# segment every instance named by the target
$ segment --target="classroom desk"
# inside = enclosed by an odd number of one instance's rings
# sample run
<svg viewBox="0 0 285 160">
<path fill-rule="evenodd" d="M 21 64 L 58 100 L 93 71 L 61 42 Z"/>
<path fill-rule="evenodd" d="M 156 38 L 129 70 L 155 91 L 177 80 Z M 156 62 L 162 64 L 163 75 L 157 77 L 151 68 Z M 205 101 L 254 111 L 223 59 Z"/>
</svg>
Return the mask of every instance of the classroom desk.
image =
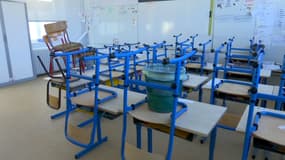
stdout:
<svg viewBox="0 0 285 160">
<path fill-rule="evenodd" d="M 215 93 L 217 98 L 221 98 L 238 102 L 244 103 L 248 103 L 250 98 L 248 91 L 251 88 L 248 86 L 230 83 L 223 83 L 217 88 Z M 223 126 L 226 126 L 231 129 L 231 130 L 236 128 L 241 118 L 239 115 L 234 114 L 230 113 L 226 113 L 222 118 L 220 122 Z M 261 84 L 259 84 L 258 88 L 258 92 L 260 93 L 269 94 L 273 94 L 274 88 L 276 86 Z M 211 80 L 206 83 L 206 84 L 201 87 L 206 90 L 211 91 L 212 80 Z M 215 81 L 215 85 L 219 83 L 223 79 L 216 78 Z M 265 102 L 263 100 L 261 104 L 265 106 Z"/>
<path fill-rule="evenodd" d="M 241 119 L 238 124 L 237 129 L 238 132 L 240 132 L 244 133 L 246 129 L 246 125 L 247 121 L 248 113 L 249 106 L 247 106 L 241 117 Z M 254 111 L 253 117 L 255 117 L 256 113 L 262 111 L 268 111 L 276 113 L 280 113 L 285 115 L 285 112 L 283 111 L 281 111 L 270 109 L 257 106 L 255 106 Z M 285 126 L 285 121 L 284 124 Z M 285 135 L 285 132 L 284 133 Z"/>
<path fill-rule="evenodd" d="M 254 147 L 272 151 L 275 152 L 283 154 L 285 153 L 285 132 L 284 128 L 285 124 L 285 119 L 280 119 L 271 117 L 263 116 L 260 120 L 260 121 L 258 125 L 258 130 L 255 132 L 253 132 L 253 143 Z M 239 123 L 238 122 L 237 131 L 245 134 L 247 121 L 249 105 L 247 107 L 243 114 Z M 253 117 L 255 117 L 256 113 L 262 111 L 268 111 L 285 115 L 285 112 L 266 108 L 259 107 L 255 106 L 254 111 Z"/>
<path fill-rule="evenodd" d="M 180 98 L 177 100 L 186 104 L 189 109 L 184 113 L 176 120 L 175 125 L 175 136 L 182 138 L 189 141 L 192 141 L 194 135 L 205 137 L 209 137 L 211 134 L 211 138 L 209 153 L 209 159 L 213 158 L 213 154 L 214 150 L 210 147 L 214 147 L 215 143 L 215 138 L 216 126 L 219 121 L 225 112 L 226 108 L 219 106 L 194 101 Z M 129 112 L 129 113 L 133 118 L 136 125 L 142 126 L 160 131 L 165 133 L 169 133 L 170 127 L 171 113 L 159 113 L 151 111 L 148 107 L 146 103 L 134 110 Z M 137 142 L 140 144 L 141 139 L 137 139 Z M 140 134 L 137 129 L 137 134 L 141 135 Z"/>
<path fill-rule="evenodd" d="M 183 99 L 179 99 L 179 101 L 184 102 L 188 107 L 188 111 L 178 118 L 176 122 L 176 132 L 178 137 L 188 139 L 191 134 L 199 135 L 204 137 L 208 137 L 218 122 L 225 112 L 226 108 L 214 105 Z M 140 123 L 145 122 L 148 124 L 148 127 L 155 126 L 154 129 L 169 127 L 170 113 L 162 114 L 157 113 L 150 111 L 145 103 L 133 111 L 129 112 L 132 117 L 140 121 Z M 98 105 L 99 110 L 113 114 L 121 114 L 123 111 L 123 90 L 121 89 L 101 85 L 99 86 L 106 89 L 110 89 L 117 92 L 118 96 L 116 98 Z M 72 103 L 75 104 L 84 106 L 93 107 L 94 101 L 94 92 L 89 92 L 72 98 Z M 129 105 L 134 104 L 144 99 L 146 95 L 130 91 L 129 92 Z M 99 93 L 99 97 L 105 97 L 104 93 Z M 166 132 L 170 129 L 169 128 L 165 129 L 160 130 Z M 127 154 L 129 154 L 127 150 Z"/>
<path fill-rule="evenodd" d="M 187 74 L 189 78 L 188 80 L 183 81 L 183 87 L 185 88 L 189 88 L 195 90 L 199 89 L 200 86 L 206 83 L 209 79 L 210 78 L 206 76 L 202 76 L 195 74 Z"/>
<path fill-rule="evenodd" d="M 227 74 L 230 76 L 235 76 L 239 78 L 241 78 L 241 76 L 247 78 L 247 77 L 251 78 L 252 75 L 248 73 L 236 72 L 232 71 L 228 71 Z M 267 69 L 261 69 L 260 72 L 260 77 L 266 79 L 266 78 L 270 78 L 271 76 L 272 71 Z"/>
<path fill-rule="evenodd" d="M 115 72 L 116 71 L 124 72 L 124 66 L 122 66 L 114 68 Z M 137 71 L 142 71 L 143 70 L 145 66 L 141 65 L 137 65 L 136 68 Z M 129 72 L 130 74 L 134 73 L 134 67 L 129 68 L 132 70 Z"/>
<path fill-rule="evenodd" d="M 103 75 L 99 76 L 100 81 L 104 83 L 105 82 L 109 80 L 110 80 L 109 76 L 109 72 L 108 70 L 104 70 L 103 71 L 104 67 L 102 67 L 102 71 L 101 68 L 101 66 L 106 66 L 107 65 L 100 65 L 100 71 L 104 72 L 107 75 Z M 123 77 L 124 73 L 122 72 L 116 71 L 112 71 L 112 78 L 117 79 Z M 85 76 L 92 77 L 94 74 L 95 76 L 95 70 L 93 69 L 89 69 L 91 70 L 87 70 L 83 73 L 81 74 Z"/>
<path fill-rule="evenodd" d="M 199 63 L 187 63 L 186 65 L 186 69 L 189 70 L 196 70 L 201 68 L 201 64 Z M 206 64 L 203 69 L 204 70 L 208 72 L 212 72 L 213 70 L 213 64 L 211 63 L 206 63 Z M 220 67 L 223 65 L 221 64 L 216 65 L 219 67 Z"/>
<path fill-rule="evenodd" d="M 123 104 L 122 100 L 123 98 L 123 90 L 118 88 L 106 86 L 107 85 L 100 85 L 100 88 L 109 89 L 114 91 L 118 93 L 118 97 L 109 101 L 105 102 L 104 101 L 104 105 L 99 105 L 99 109 L 103 110 L 104 111 L 109 112 L 116 115 L 122 112 L 122 108 Z M 77 104 L 79 104 L 83 106 L 92 107 L 94 106 L 94 91 L 91 91 L 72 98 L 72 103 Z M 188 80 L 183 82 L 183 86 L 187 87 L 188 88 L 194 89 L 200 86 L 205 83 L 208 79 L 208 78 L 209 77 L 190 74 L 189 78 Z M 136 93 L 138 92 L 129 91 L 129 94 L 131 94 L 135 96 L 130 100 L 130 104 L 135 104 L 133 103 L 144 99 L 145 95 L 146 94 Z M 101 98 L 105 96 L 108 96 L 103 92 L 99 92 L 99 97 Z"/>
<path fill-rule="evenodd" d="M 194 74 L 187 74 L 189 78 L 188 80 L 184 81 L 183 82 L 183 86 L 184 90 L 188 91 L 191 90 L 195 91 L 199 91 L 199 96 L 198 100 L 201 102 L 202 101 L 202 97 L 203 93 L 202 87 L 209 79 L 210 78 L 206 76 L 202 76 Z"/>
<path fill-rule="evenodd" d="M 229 71 L 226 73 L 230 76 L 240 78 L 244 77 L 245 78 L 250 78 L 251 76 L 251 74 L 238 72 L 230 71 Z M 260 77 L 264 80 L 264 83 L 266 83 L 266 79 L 271 77 L 272 71 L 273 70 L 265 69 L 261 69 L 260 73 Z M 201 64 L 197 63 L 190 63 L 186 64 L 186 69 L 189 70 L 196 70 L 201 68 Z M 213 70 L 213 64 L 211 63 L 206 63 L 206 64 L 203 69 L 204 70 L 208 72 L 212 72 Z M 222 67 L 222 64 L 217 64 L 217 67 Z M 220 70 L 218 71 L 222 73 L 224 71 L 220 71 Z"/>
<path fill-rule="evenodd" d="M 279 95 L 279 88 L 281 87 L 277 86 L 274 86 L 273 91 L 273 95 L 277 95 L 275 96 Z"/>
<path fill-rule="evenodd" d="M 103 103 L 104 104 L 99 104 L 98 108 L 102 111 L 107 112 L 113 115 L 118 115 L 122 113 L 123 111 L 123 90 L 118 88 L 106 86 L 104 85 L 100 85 L 99 88 L 108 89 L 116 92 L 117 93 L 117 97 L 113 99 Z M 79 95 L 71 99 L 73 104 L 75 104 L 92 108 L 94 107 L 94 91 L 91 91 L 84 94 Z M 145 95 L 143 94 L 131 91 L 129 91 L 129 94 L 133 96 L 132 97 L 129 101 L 129 105 L 134 104 L 137 102 L 145 99 Z M 102 98 L 107 96 L 106 92 L 99 91 L 99 98 Z"/>
<path fill-rule="evenodd" d="M 179 129 L 205 137 L 209 136 L 212 130 L 225 112 L 226 108 L 220 106 L 208 104 L 206 103 L 198 102 L 186 99 L 183 99 L 179 98 L 179 101 L 185 103 L 189 109 L 184 113 L 176 120 L 176 128 Z M 147 104 L 145 104 L 134 110 L 129 112 L 132 117 L 142 121 L 145 122 L 164 125 L 169 126 L 170 120 L 170 114 L 172 113 L 159 113 L 151 111 L 147 106 Z"/>
<path fill-rule="evenodd" d="M 244 100 L 244 98 L 248 99 L 249 97 L 248 90 L 251 88 L 248 86 L 238 84 L 228 83 L 223 83 L 220 87 L 215 90 L 225 95 L 228 95 L 234 98 L 235 100 L 236 98 L 239 100 Z M 260 84 L 258 86 L 258 92 L 260 93 L 269 94 L 273 94 L 274 86 L 270 85 Z M 211 90 L 212 80 L 211 80 L 206 83 L 206 84 L 202 86 L 202 89 L 209 90 Z M 219 83 L 224 79 L 216 78 L 215 79 L 215 85 Z M 239 81 L 237 80 L 236 80 L 237 82 Z"/>
</svg>

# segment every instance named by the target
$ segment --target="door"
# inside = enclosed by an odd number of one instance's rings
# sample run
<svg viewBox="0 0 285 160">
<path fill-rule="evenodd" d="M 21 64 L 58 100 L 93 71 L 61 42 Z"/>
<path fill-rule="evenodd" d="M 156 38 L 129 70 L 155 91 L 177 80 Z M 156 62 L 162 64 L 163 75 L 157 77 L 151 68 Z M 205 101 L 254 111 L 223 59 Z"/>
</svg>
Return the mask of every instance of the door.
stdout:
<svg viewBox="0 0 285 160">
<path fill-rule="evenodd" d="M 0 84 L 3 83 L 5 83 L 9 81 L 9 73 L 8 69 L 7 58 L 5 48 L 4 38 L 2 25 L 0 20 Z"/>
<path fill-rule="evenodd" d="M 30 78 L 34 76 L 31 55 L 31 48 L 29 34 L 28 29 L 28 25 L 26 9 L 25 3 L 17 2 L 12 2 L 2 1 L 1 3 L 2 7 L 4 23 L 7 37 L 8 49 L 10 60 L 13 80 L 18 80 Z"/>
</svg>

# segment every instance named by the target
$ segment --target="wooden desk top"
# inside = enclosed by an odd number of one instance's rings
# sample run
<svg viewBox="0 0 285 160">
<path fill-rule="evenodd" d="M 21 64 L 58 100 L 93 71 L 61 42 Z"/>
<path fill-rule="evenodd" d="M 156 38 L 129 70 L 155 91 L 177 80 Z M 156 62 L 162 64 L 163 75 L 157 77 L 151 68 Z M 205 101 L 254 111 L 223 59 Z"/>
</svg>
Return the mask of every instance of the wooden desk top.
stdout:
<svg viewBox="0 0 285 160">
<path fill-rule="evenodd" d="M 261 77 L 263 78 L 267 78 L 271 77 L 272 70 L 265 69 L 261 69 L 260 74 Z M 201 65 L 197 63 L 188 63 L 186 66 L 186 68 L 191 69 L 200 69 L 201 67 Z M 213 71 L 213 64 L 211 63 L 206 63 L 205 67 L 204 65 L 204 70 Z M 230 71 L 227 72 L 229 73 L 239 75 L 251 75 L 247 73 L 236 72 Z M 220 67 L 223 65 L 221 64 L 216 65 Z"/>
<path fill-rule="evenodd" d="M 112 77 L 114 78 L 118 78 L 123 76 L 125 74 L 122 72 L 116 71 L 112 71 Z M 83 75 L 91 77 L 95 74 L 95 71 L 93 70 L 88 70 L 83 73 L 81 74 Z M 100 81 L 104 81 L 103 82 L 110 80 L 109 76 L 107 75 L 101 75 L 103 76 L 99 76 Z M 108 71 L 104 72 L 104 73 L 108 74 L 110 72 Z"/>
<path fill-rule="evenodd" d="M 223 93 L 234 95 L 238 95 L 243 96 L 248 95 L 248 91 L 249 87 L 244 85 L 235 84 L 229 83 L 224 83 L 216 90 L 219 91 Z M 274 86 L 271 85 L 259 84 L 258 88 L 258 92 L 260 93 L 269 94 L 273 94 L 273 90 Z M 201 87 L 204 89 L 211 90 L 211 86 L 212 80 L 211 80 L 206 83 L 206 84 Z M 217 84 L 223 79 L 216 78 L 215 79 L 215 84 Z M 234 80 L 237 81 L 238 83 L 238 80 Z"/>
<path fill-rule="evenodd" d="M 187 65 L 186 63 L 186 68 L 191 69 L 200 69 L 201 68 L 201 64 L 197 63 L 188 63 Z M 211 63 L 206 63 L 205 67 L 204 65 L 204 70 L 211 71 L 213 71 L 213 64 Z M 216 65 L 219 66 L 221 66 L 221 64 Z"/>
<path fill-rule="evenodd" d="M 262 139 L 279 145 L 284 146 L 285 146 L 285 119 L 282 119 L 273 117 L 263 116 L 260 120 L 258 125 L 258 129 L 257 131 L 253 133 L 254 137 Z"/>
<path fill-rule="evenodd" d="M 249 97 L 248 90 L 251 88 L 248 86 L 237 84 L 228 83 L 224 83 L 222 84 L 221 84 L 219 88 L 216 89 L 218 92 L 223 93 L 230 95 L 237 96 Z"/>
<path fill-rule="evenodd" d="M 109 66 L 107 65 L 100 64 L 100 72 L 109 70 Z M 94 70 L 96 69 L 92 70 L 95 72 Z"/>
<path fill-rule="evenodd" d="M 199 63 L 187 63 L 186 66 L 186 68 L 195 69 L 200 69 L 201 68 L 201 64 Z"/>
<path fill-rule="evenodd" d="M 111 87 L 103 85 L 100 85 L 100 88 L 109 89 L 116 92 L 118 94 L 116 98 L 113 99 L 103 103 L 99 105 L 99 109 L 106 112 L 113 114 L 119 114 L 123 112 L 123 90 L 118 88 Z M 75 104 L 76 104 L 89 107 L 94 107 L 94 91 L 92 91 L 87 93 L 86 93 L 72 98 L 72 103 Z M 129 98 L 129 105 L 134 104 L 142 100 L 146 97 L 146 95 L 130 91 L 129 90 L 128 95 L 133 98 Z M 101 98 L 105 97 L 110 94 L 109 93 L 103 92 L 99 92 L 99 97 Z"/>
<path fill-rule="evenodd" d="M 244 112 L 238 125 L 236 129 L 237 129 L 237 131 L 241 132 L 245 132 L 246 125 L 248 114 L 248 112 L 249 106 L 247 106 Z M 268 111 L 272 112 L 277 113 L 285 114 L 285 112 L 271 109 L 260 107 L 256 106 L 254 109 L 254 114 L 253 114 L 255 118 L 256 113 L 262 111 Z M 284 124 L 285 126 L 285 123 Z"/>
<path fill-rule="evenodd" d="M 185 87 L 195 89 L 199 87 L 199 86 L 203 84 L 210 79 L 208 78 L 210 77 L 204 76 L 202 76 L 194 74 L 188 74 L 189 78 L 188 80 L 184 81 L 183 82 L 183 87 Z"/>
<path fill-rule="evenodd" d="M 116 67 L 115 70 L 118 71 L 124 72 L 124 66 L 119 66 L 121 67 Z M 137 65 L 136 68 L 137 71 L 140 71 L 144 69 L 144 66 L 140 65 Z M 131 69 L 129 73 L 133 73 L 134 71 L 133 65 L 132 67 L 131 65 Z"/>
<path fill-rule="evenodd" d="M 273 95 L 276 95 L 276 97 L 279 93 L 279 86 L 274 86 L 273 89 Z"/>
<path fill-rule="evenodd" d="M 179 101 L 184 102 L 188 107 L 188 111 L 183 114 L 176 120 L 176 126 L 178 129 L 202 136 L 208 136 L 226 111 L 226 109 L 227 108 L 214 105 L 183 99 L 179 99 Z M 129 112 L 131 116 L 142 121 L 149 122 L 149 123 L 162 124 L 169 125 L 170 119 L 170 113 L 157 113 L 152 111 L 148 109 L 147 104 L 144 104 L 144 105 L 137 108 L 136 110 Z"/>
<path fill-rule="evenodd" d="M 271 75 L 272 71 L 270 70 L 265 69 L 261 69 L 260 72 L 260 77 L 264 78 L 268 78 L 272 76 Z M 227 73 L 238 75 L 248 76 L 246 75 L 251 76 L 251 74 L 247 73 L 236 72 L 232 71 L 228 71 Z"/>
</svg>

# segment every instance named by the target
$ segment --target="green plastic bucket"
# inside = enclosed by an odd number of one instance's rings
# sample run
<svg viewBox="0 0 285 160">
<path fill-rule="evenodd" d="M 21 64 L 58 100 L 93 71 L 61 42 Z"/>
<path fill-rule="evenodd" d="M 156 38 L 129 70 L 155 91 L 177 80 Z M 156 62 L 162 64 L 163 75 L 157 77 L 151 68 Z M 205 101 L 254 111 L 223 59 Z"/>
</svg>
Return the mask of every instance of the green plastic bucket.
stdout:
<svg viewBox="0 0 285 160">
<path fill-rule="evenodd" d="M 171 86 L 175 81 L 175 75 L 176 65 L 170 64 L 166 65 L 160 64 L 150 64 L 145 67 L 143 72 L 145 77 L 146 82 L 155 83 L 161 85 L 167 86 Z M 162 90 L 153 88 L 147 87 L 147 92 L 148 106 L 150 110 L 161 113 L 167 113 L 171 112 L 174 105 L 173 104 L 174 97 L 173 96 L 173 92 L 171 91 Z M 180 81 L 185 80 L 188 78 L 186 74 L 186 70 L 182 67 L 180 74 Z M 180 94 L 182 90 L 182 84 L 180 88 Z"/>
</svg>

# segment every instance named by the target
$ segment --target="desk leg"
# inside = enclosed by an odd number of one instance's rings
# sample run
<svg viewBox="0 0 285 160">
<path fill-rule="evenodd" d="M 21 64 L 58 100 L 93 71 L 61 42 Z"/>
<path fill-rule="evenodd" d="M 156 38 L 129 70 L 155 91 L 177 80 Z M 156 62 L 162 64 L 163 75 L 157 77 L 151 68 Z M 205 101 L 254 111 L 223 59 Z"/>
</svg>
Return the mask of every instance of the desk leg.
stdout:
<svg viewBox="0 0 285 160">
<path fill-rule="evenodd" d="M 141 132 L 142 126 L 140 124 L 136 124 L 137 140 L 137 148 L 141 149 Z"/>
<path fill-rule="evenodd" d="M 223 98 L 222 106 L 226 107 L 226 100 L 227 99 Z"/>
<path fill-rule="evenodd" d="M 101 122 L 101 115 L 100 114 L 96 114 L 98 115 L 97 122 L 97 140 L 100 141 L 102 140 L 102 135 Z"/>
<path fill-rule="evenodd" d="M 211 133 L 210 143 L 209 154 L 209 160 L 213 160 L 214 158 L 214 151 L 215 147 L 216 137 L 217 127 L 214 127 Z"/>
<path fill-rule="evenodd" d="M 200 85 L 199 90 L 199 100 L 198 98 L 199 102 L 202 102 L 203 91 Z"/>
<path fill-rule="evenodd" d="M 267 102 L 266 100 L 262 100 L 261 103 L 261 107 L 266 108 Z"/>
<path fill-rule="evenodd" d="M 260 82 L 263 84 L 267 84 L 267 78 L 261 78 Z"/>
<path fill-rule="evenodd" d="M 266 108 L 267 103 L 266 100 L 262 100 L 261 102 L 261 106 L 265 108 Z M 267 78 L 262 78 L 260 79 L 261 83 L 262 84 L 267 84 Z"/>
<path fill-rule="evenodd" d="M 152 129 L 151 128 L 147 128 L 148 140 L 148 152 L 151 153 L 152 153 Z"/>
</svg>

